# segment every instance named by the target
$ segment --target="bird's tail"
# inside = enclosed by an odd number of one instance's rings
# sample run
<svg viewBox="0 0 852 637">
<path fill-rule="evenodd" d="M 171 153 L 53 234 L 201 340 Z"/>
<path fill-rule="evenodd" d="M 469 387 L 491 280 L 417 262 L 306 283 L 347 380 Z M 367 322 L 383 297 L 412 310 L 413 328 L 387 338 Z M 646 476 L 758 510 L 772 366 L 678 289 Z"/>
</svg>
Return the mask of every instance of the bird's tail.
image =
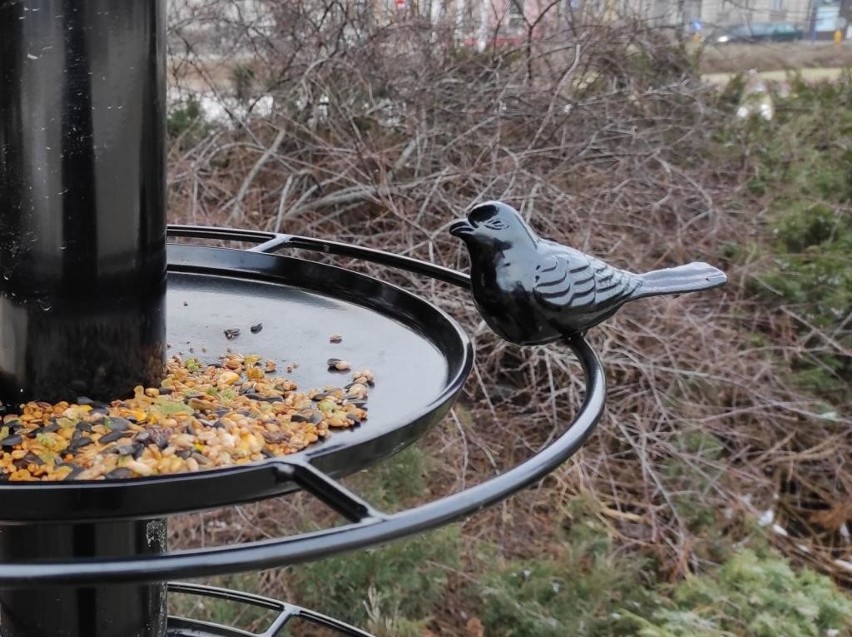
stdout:
<svg viewBox="0 0 852 637">
<path fill-rule="evenodd" d="M 650 296 L 674 294 L 704 290 L 725 286 L 728 277 L 720 270 L 708 264 L 701 262 L 695 262 L 689 264 L 653 271 L 640 275 L 642 285 L 636 291 L 634 298 Z"/>
</svg>

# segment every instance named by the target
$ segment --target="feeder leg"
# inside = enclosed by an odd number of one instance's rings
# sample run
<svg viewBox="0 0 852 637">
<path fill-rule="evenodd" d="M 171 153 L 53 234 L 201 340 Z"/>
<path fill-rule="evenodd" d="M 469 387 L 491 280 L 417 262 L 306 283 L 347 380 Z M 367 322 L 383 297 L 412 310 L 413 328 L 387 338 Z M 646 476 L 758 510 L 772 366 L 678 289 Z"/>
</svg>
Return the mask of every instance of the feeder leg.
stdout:
<svg viewBox="0 0 852 637">
<path fill-rule="evenodd" d="M 39 588 L 20 588 L 0 590 L 0 637 L 165 637 L 167 615 L 165 583 L 151 584 L 115 584 L 91 587 L 58 586 Z M 100 557 L 105 558 L 164 553 L 166 548 L 166 522 L 159 520 L 96 523 L 12 525 L 0 527 L 0 561 L 56 560 Z"/>
</svg>

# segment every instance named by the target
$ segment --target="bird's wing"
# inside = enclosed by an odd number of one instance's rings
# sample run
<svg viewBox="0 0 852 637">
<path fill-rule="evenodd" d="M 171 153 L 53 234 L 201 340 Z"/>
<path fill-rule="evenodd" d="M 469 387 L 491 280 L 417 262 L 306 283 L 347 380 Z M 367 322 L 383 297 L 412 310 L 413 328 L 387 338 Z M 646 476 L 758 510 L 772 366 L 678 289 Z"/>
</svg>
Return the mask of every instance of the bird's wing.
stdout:
<svg viewBox="0 0 852 637">
<path fill-rule="evenodd" d="M 636 276 L 568 247 L 548 241 L 542 240 L 539 245 L 539 254 L 533 284 L 534 294 L 540 303 L 555 310 L 562 310 L 568 307 L 579 310 L 602 310 L 618 304 L 631 295 L 640 284 Z"/>
</svg>

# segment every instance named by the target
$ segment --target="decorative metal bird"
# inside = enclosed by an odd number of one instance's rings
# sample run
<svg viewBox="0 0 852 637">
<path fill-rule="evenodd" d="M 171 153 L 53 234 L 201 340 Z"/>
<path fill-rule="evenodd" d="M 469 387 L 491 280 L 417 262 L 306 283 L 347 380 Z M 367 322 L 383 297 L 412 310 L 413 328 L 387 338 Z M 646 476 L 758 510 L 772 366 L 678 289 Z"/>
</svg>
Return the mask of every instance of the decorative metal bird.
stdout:
<svg viewBox="0 0 852 637">
<path fill-rule="evenodd" d="M 486 202 L 473 208 L 466 218 L 451 224 L 450 233 L 464 240 L 470 254 L 472 291 L 475 304 L 487 324 L 504 339 L 523 345 L 543 344 L 586 331 L 611 316 L 626 302 L 646 297 L 698 291 L 723 286 L 727 281 L 726 275 L 718 269 L 705 263 L 695 263 L 639 274 L 618 269 L 570 247 L 538 237 L 514 208 L 500 202 Z"/>
</svg>

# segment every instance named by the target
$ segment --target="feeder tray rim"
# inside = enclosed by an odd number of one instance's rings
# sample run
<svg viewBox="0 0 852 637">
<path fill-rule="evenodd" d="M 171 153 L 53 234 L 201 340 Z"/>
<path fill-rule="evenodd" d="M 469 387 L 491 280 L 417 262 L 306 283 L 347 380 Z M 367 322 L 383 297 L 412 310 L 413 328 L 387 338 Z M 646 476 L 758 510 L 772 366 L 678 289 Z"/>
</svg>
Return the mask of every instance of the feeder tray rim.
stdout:
<svg viewBox="0 0 852 637">
<path fill-rule="evenodd" d="M 141 556 L 2 564 L 0 570 L 0 586 L 21 586 L 84 585 L 125 582 L 155 582 L 177 577 L 196 577 L 233 573 L 312 561 L 343 552 L 373 545 L 439 527 L 496 503 L 549 474 L 576 452 L 593 431 L 603 412 L 605 401 L 605 376 L 597 354 L 580 334 L 564 340 L 582 366 L 586 390 L 581 407 L 563 433 L 529 459 L 497 476 L 459 492 L 402 512 L 387 514 L 376 509 L 308 461 L 283 460 L 255 469 L 253 473 L 263 470 L 272 471 L 274 480 L 291 480 L 349 520 L 350 524 L 292 536 L 233 545 Z M 418 273 L 422 273 L 466 287 L 470 280 L 465 275 L 428 263 L 371 250 L 364 258 Z M 309 241 L 313 249 L 351 256 L 362 252 L 358 247 L 318 241 Z M 228 253 L 237 258 L 245 258 L 248 251 L 213 249 L 216 255 Z M 272 249 L 276 252 L 291 244 L 288 236 Z M 191 229 L 192 232 L 209 233 L 207 229 Z M 179 252 L 182 246 L 170 246 Z M 465 352 L 471 345 L 466 341 Z"/>
<path fill-rule="evenodd" d="M 287 537 L 256 541 L 232 546 L 223 546 L 124 558 L 83 559 L 0 564 L 0 586 L 80 586 L 109 583 L 159 582 L 177 577 L 201 577 L 257 570 L 309 562 L 345 552 L 367 547 L 438 528 L 492 505 L 545 477 L 572 456 L 591 434 L 602 415 L 605 403 L 605 376 L 598 357 L 582 337 L 576 336 L 566 342 L 581 362 L 586 380 L 586 393 L 581 407 L 572 422 L 560 436 L 531 458 L 503 473 L 462 491 L 414 508 L 392 514 L 379 512 L 343 487 L 312 468 L 302 477 L 303 487 L 325 503 L 345 515 L 349 513 L 364 516 L 350 524 Z M 337 487 L 334 493 L 325 492 L 330 482 Z"/>
<path fill-rule="evenodd" d="M 170 244 L 168 248 L 169 271 L 179 283 L 213 287 L 226 295 L 235 285 L 238 292 L 259 288 L 263 293 L 277 295 L 290 291 L 359 307 L 377 320 L 388 320 L 384 327 L 396 328 L 408 343 L 428 340 L 444 367 L 431 373 L 442 375 L 439 386 L 420 403 L 394 400 L 392 414 L 373 409 L 367 422 L 355 432 L 334 432 L 328 440 L 291 455 L 201 472 L 109 480 L 0 483 L 0 523 L 84 521 L 115 519 L 137 519 L 246 503 L 291 492 L 298 487 L 291 478 L 293 465 L 311 464 L 336 477 L 357 471 L 413 442 L 442 417 L 461 390 L 473 363 L 472 347 L 464 330 L 443 310 L 400 287 L 369 276 L 330 265 L 287 256 L 226 248 Z M 197 487 L 205 487 L 206 498 L 186 496 Z M 370 444 L 369 457 L 358 458 Z M 371 292 L 381 298 L 365 298 Z M 310 303 L 301 305 L 312 312 Z M 421 367 L 417 374 L 429 372 Z"/>
</svg>

